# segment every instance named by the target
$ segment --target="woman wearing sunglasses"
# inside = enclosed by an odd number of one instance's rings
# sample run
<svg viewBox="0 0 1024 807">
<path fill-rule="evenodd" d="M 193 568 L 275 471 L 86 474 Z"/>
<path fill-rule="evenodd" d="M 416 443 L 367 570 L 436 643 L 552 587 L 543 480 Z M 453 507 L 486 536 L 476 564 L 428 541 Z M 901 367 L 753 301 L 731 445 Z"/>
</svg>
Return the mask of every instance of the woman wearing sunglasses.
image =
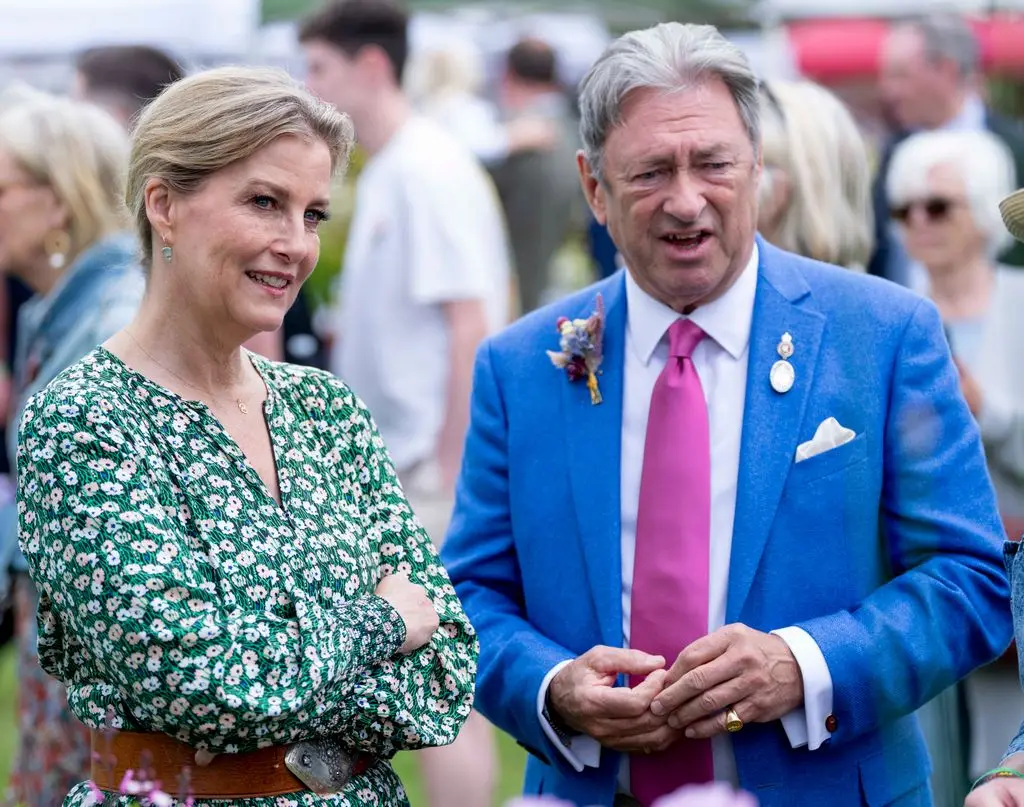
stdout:
<svg viewBox="0 0 1024 807">
<path fill-rule="evenodd" d="M 1024 358 L 1024 271 L 999 265 L 995 258 L 1012 240 L 1000 218 L 999 202 L 1015 188 L 1013 160 L 1003 143 L 987 132 L 943 131 L 915 134 L 900 144 L 893 157 L 887 185 L 890 212 L 909 254 L 924 270 L 926 291 L 940 311 L 960 374 L 963 394 L 981 430 L 988 468 L 996 489 L 1001 513 L 1011 538 L 1019 538 L 1024 530 Z M 956 770 L 957 786 L 965 788 L 1001 754 L 1003 742 L 1015 733 L 1024 702 L 1008 704 L 1001 693 L 1017 693 L 1016 665 L 1006 658 L 968 677 L 959 692 L 950 692 L 920 717 L 936 724 L 927 733 L 936 771 L 949 780 L 948 772 Z M 962 801 L 963 793 L 950 792 L 948 796 Z M 937 803 L 949 801 L 936 792 Z"/>
</svg>

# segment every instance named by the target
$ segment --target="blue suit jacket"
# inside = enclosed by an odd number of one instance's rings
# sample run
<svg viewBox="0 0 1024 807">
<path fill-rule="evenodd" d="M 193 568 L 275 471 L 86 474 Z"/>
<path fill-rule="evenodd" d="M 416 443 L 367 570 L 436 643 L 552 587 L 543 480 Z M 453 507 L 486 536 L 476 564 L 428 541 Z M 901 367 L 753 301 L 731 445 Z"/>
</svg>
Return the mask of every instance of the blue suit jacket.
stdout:
<svg viewBox="0 0 1024 807">
<path fill-rule="evenodd" d="M 796 624 L 817 640 L 833 678 L 836 727 L 828 744 L 816 751 L 791 748 L 780 723 L 750 725 L 733 738 L 741 785 L 756 794 L 764 807 L 827 803 L 831 806 L 929 804 L 927 755 L 912 710 L 1006 648 L 1011 636 L 1008 584 L 1001 561 L 1002 532 L 976 426 L 965 404 L 934 305 L 891 283 L 800 258 L 759 242 L 761 258 L 753 319 L 726 618 L 765 631 Z M 620 453 L 626 305 L 622 273 L 523 319 L 482 346 L 477 357 L 470 426 L 455 511 L 442 557 L 481 640 L 476 706 L 531 751 L 525 791 L 557 795 L 583 805 L 612 803 L 620 757 L 606 748 L 599 768 L 576 773 L 542 733 L 535 704 L 542 680 L 554 665 L 600 644 L 621 646 Z M 552 366 L 544 350 L 557 348 L 556 318 L 590 315 L 599 291 L 608 308 L 600 406 L 592 405 L 586 388 Z M 852 442 L 795 465 L 795 450 L 831 415 L 858 434 Z M 793 334 L 795 385 L 787 394 L 774 393 L 768 381 L 780 335 Z"/>
</svg>

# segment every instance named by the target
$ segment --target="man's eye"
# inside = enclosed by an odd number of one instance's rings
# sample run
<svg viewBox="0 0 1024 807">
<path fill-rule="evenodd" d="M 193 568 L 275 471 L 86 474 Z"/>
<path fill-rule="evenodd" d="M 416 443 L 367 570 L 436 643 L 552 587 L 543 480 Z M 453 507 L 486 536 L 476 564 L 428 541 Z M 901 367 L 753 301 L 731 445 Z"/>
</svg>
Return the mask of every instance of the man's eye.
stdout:
<svg viewBox="0 0 1024 807">
<path fill-rule="evenodd" d="M 708 169 L 713 170 L 723 170 L 729 167 L 730 163 L 728 162 L 709 162 L 705 164 Z"/>
</svg>

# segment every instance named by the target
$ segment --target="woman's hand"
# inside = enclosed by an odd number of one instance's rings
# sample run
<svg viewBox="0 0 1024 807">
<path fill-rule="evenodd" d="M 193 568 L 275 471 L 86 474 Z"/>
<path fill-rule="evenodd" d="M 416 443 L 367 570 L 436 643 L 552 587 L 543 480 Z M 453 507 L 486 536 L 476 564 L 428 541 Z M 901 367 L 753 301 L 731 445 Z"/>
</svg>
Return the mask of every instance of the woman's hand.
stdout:
<svg viewBox="0 0 1024 807">
<path fill-rule="evenodd" d="M 964 397 L 972 414 L 977 418 L 980 416 L 984 400 L 983 394 L 979 385 L 973 376 L 966 368 L 961 361 L 954 359 L 955 363 L 960 375 L 961 389 Z"/>
<path fill-rule="evenodd" d="M 993 779 L 974 790 L 967 798 L 964 807 L 1024 807 L 1024 779 L 1008 777 Z"/>
<path fill-rule="evenodd" d="M 411 582 L 405 575 L 396 574 L 382 578 L 374 594 L 388 601 L 403 619 L 406 629 L 406 640 L 398 651 L 403 654 L 408 654 L 428 644 L 440 623 L 435 609 L 424 588 Z"/>
<path fill-rule="evenodd" d="M 971 792 L 967 798 L 964 807 L 1024 807 L 1024 778 L 1010 777 L 994 777 Z M 1013 753 L 999 763 L 1001 769 L 1024 773 L 1024 753 Z"/>
</svg>

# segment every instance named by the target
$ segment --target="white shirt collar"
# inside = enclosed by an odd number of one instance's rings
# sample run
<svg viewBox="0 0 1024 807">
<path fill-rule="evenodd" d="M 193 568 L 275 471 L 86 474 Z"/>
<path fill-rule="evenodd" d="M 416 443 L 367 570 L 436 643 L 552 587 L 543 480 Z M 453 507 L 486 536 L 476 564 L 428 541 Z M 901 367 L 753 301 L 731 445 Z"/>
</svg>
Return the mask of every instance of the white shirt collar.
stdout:
<svg viewBox="0 0 1024 807">
<path fill-rule="evenodd" d="M 732 285 L 721 297 L 695 310 L 690 317 L 704 332 L 735 359 L 743 355 L 749 343 L 757 281 L 759 251 L 755 242 L 748 263 Z M 636 356 L 642 364 L 647 365 L 671 324 L 681 317 L 677 312 L 649 295 L 639 287 L 627 268 L 626 277 L 627 315 L 627 328 Z"/>
<path fill-rule="evenodd" d="M 975 92 L 967 95 L 961 109 L 955 117 L 939 129 L 954 131 L 976 131 L 985 129 L 986 109 L 983 100 Z"/>
</svg>

